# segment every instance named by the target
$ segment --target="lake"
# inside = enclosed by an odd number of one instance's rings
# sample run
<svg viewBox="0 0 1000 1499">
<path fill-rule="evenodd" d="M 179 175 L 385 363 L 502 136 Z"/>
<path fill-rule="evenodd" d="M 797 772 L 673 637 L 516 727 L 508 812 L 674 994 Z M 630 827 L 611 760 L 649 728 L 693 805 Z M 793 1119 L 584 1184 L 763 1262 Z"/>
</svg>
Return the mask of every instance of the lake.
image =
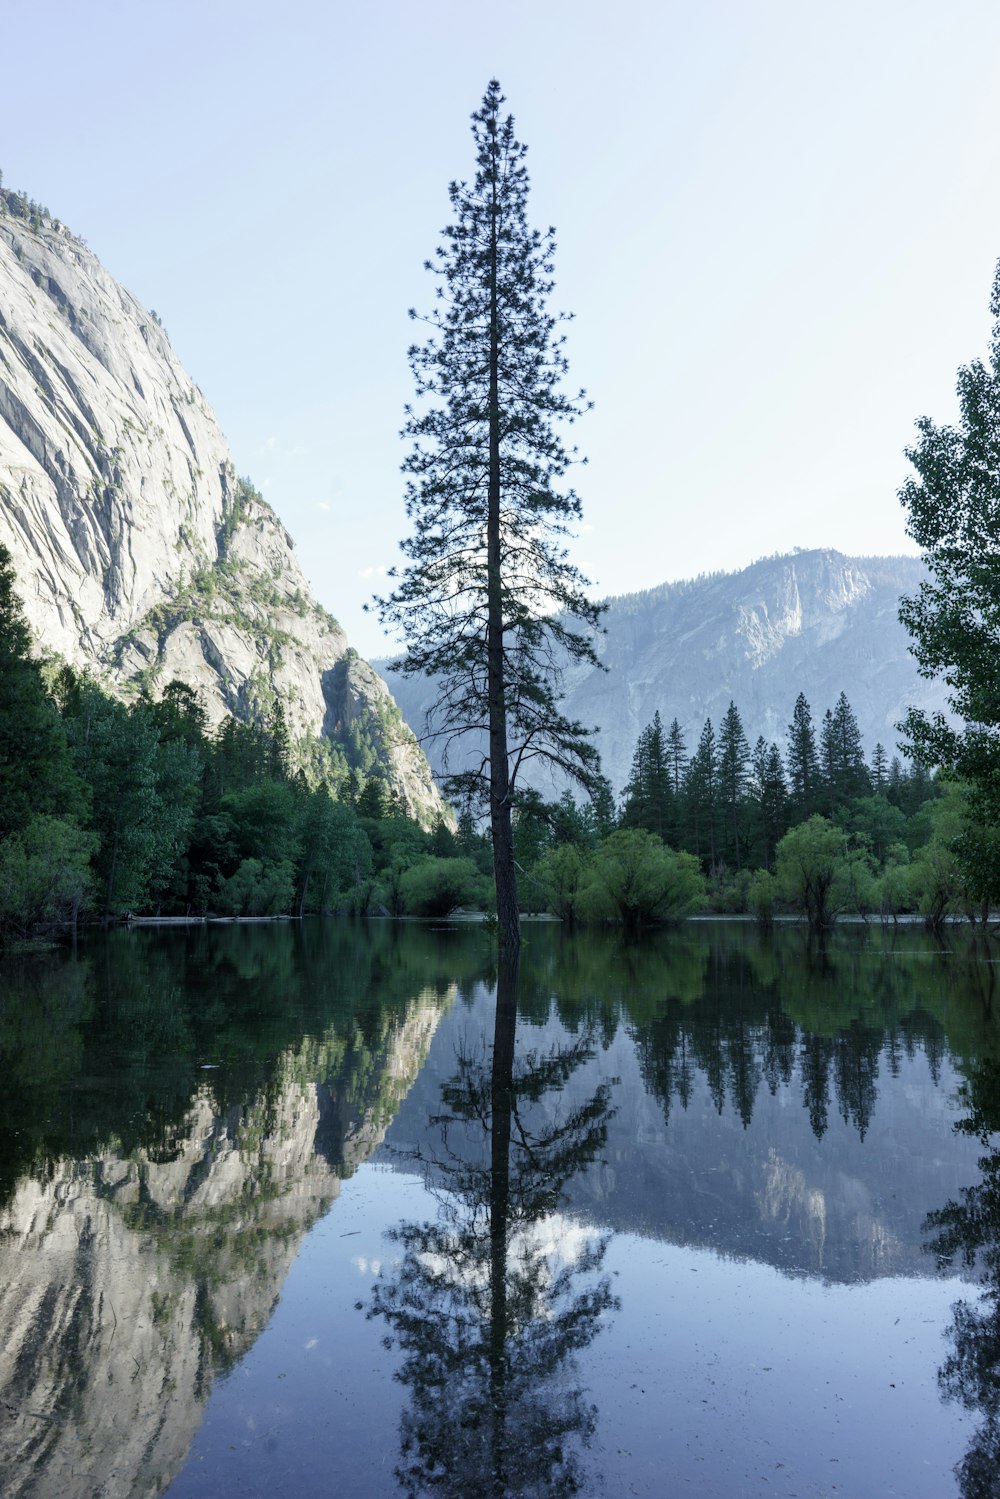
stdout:
<svg viewBox="0 0 1000 1499">
<path fill-rule="evenodd" d="M 86 937 L 76 952 L 8 960 L 0 978 L 0 1493 L 44 1499 L 149 1496 L 475 1495 L 920 1496 L 995 1495 L 1000 1448 L 1000 1075 L 994 953 L 956 929 L 940 944 L 918 929 L 844 928 L 819 945 L 798 927 L 766 935 L 743 923 L 691 922 L 640 941 L 528 923 L 518 972 L 499 973 L 485 932 L 473 925 L 316 922 L 120 931 Z"/>
</svg>

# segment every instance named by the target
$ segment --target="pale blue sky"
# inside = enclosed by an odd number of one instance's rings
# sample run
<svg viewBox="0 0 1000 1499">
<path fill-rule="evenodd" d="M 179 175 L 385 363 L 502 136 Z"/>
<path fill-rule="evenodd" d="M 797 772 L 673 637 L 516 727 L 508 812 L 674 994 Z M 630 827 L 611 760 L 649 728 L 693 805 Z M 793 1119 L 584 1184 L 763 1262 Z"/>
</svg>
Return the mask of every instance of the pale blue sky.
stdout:
<svg viewBox="0 0 1000 1499">
<path fill-rule="evenodd" d="M 360 611 L 405 529 L 398 431 L 409 394 L 407 307 L 428 304 L 432 288 L 421 268 L 448 217 L 446 182 L 472 168 L 468 119 L 491 75 L 499 76 L 529 153 L 534 221 L 559 229 L 556 305 L 576 312 L 569 343 L 572 383 L 586 385 L 597 408 L 574 432 L 591 463 L 577 475 L 586 521 L 574 553 L 604 594 L 628 591 L 798 546 L 831 545 L 852 553 L 910 550 L 896 496 L 916 415 L 952 416 L 955 368 L 987 345 L 989 290 L 1000 242 L 1000 6 L 995 0 L 840 0 L 703 0 L 703 4 L 521 0 L 490 8 L 447 0 L 375 0 L 367 5 L 261 0 L 4 0 L 1 164 L 7 185 L 24 188 L 87 239 L 111 272 L 163 318 L 179 355 L 218 413 L 239 469 L 257 482 L 293 533 L 306 574 L 362 652 L 378 652 L 380 632 Z"/>
</svg>

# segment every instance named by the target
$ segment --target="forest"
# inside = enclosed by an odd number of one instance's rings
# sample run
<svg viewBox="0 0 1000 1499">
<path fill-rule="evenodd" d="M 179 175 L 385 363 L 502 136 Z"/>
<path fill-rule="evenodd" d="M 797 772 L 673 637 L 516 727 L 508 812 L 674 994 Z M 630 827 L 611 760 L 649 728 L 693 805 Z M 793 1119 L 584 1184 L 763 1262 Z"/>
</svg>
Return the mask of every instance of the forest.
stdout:
<svg viewBox="0 0 1000 1499">
<path fill-rule="evenodd" d="M 352 770 L 332 785 L 298 762 L 278 704 L 265 722 L 227 720 L 213 733 L 195 693 L 181 681 L 169 682 L 158 701 L 145 692 L 124 703 L 69 666 L 34 659 L 9 557 L 0 558 L 0 933 L 6 945 L 73 929 L 79 921 L 115 921 L 134 916 L 300 917 L 308 913 L 439 917 L 460 909 L 492 914 L 491 841 L 469 811 L 427 830 L 407 816 L 376 766 Z M 658 714 L 640 736 L 619 805 L 606 780 L 581 804 L 568 792 L 551 801 L 530 787 L 516 794 L 513 823 L 522 912 L 548 913 L 565 922 L 615 922 L 630 930 L 699 911 L 752 915 L 765 924 L 786 913 L 822 928 L 843 912 L 889 919 L 916 912 L 934 926 L 953 914 L 984 918 L 989 904 L 968 854 L 967 794 L 961 783 L 934 778 L 876 746 L 869 764 L 845 693 L 814 727 L 810 706 L 801 694 L 791 710 L 787 743 L 750 746 L 734 703 L 717 729 L 708 721 L 691 747 L 676 719 L 665 729 Z"/>
</svg>

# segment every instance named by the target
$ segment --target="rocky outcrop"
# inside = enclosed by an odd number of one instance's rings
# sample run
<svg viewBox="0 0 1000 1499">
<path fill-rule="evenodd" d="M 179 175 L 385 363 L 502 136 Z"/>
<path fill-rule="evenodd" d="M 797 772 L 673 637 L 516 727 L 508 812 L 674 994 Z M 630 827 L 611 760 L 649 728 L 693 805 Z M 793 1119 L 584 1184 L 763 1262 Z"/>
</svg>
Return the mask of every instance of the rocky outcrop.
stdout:
<svg viewBox="0 0 1000 1499">
<path fill-rule="evenodd" d="M 321 773 L 331 767 L 324 743 L 351 761 L 349 725 L 359 726 L 409 811 L 430 823 L 442 809 L 425 761 L 380 678 L 352 652 L 338 623 L 317 604 L 293 554 L 291 537 L 251 485 L 238 479 L 214 413 L 173 352 L 160 321 L 112 278 L 81 240 L 16 194 L 0 190 L 0 542 L 10 550 L 29 623 L 41 650 L 96 672 L 121 694 L 180 678 L 199 690 L 210 721 L 261 716 L 279 699 L 305 765 Z"/>
<path fill-rule="evenodd" d="M 0 1217 L 0 1491 L 10 1499 L 135 1499 L 160 1494 L 177 1472 L 199 1426 L 215 1375 L 228 1368 L 249 1348 L 266 1325 L 305 1232 L 333 1205 L 343 1179 L 376 1150 L 426 1056 L 442 1009 L 419 1000 L 390 1031 L 379 1066 L 359 1097 L 352 1085 L 325 1080 L 341 1045 L 310 1041 L 282 1059 L 283 1084 L 244 1108 L 219 1115 L 207 1086 L 193 1099 L 184 1125 L 160 1152 L 142 1151 L 125 1157 L 111 1149 L 91 1161 L 60 1161 L 50 1172 L 22 1180 Z"/>
<path fill-rule="evenodd" d="M 898 615 L 899 595 L 915 591 L 925 573 L 918 558 L 850 558 L 831 550 L 815 550 L 764 559 L 737 573 L 712 575 L 609 600 L 596 647 L 605 670 L 571 665 L 565 673 L 565 710 L 569 717 L 596 728 L 603 767 L 618 793 L 627 779 L 637 738 L 658 710 L 666 726 L 676 716 L 692 752 L 706 717 L 718 728 L 731 700 L 738 706 L 751 745 L 759 734 L 784 746 L 796 696 L 804 691 L 818 731 L 823 712 L 845 691 L 857 717 L 868 755 L 880 741 L 892 757 L 899 735 L 895 727 L 910 704 L 932 710 L 946 709 L 944 685 L 920 678 Z M 424 679 L 404 679 L 387 663 L 377 663 L 415 732 L 422 733 L 428 707 L 434 700 L 433 686 Z M 438 772 L 434 741 L 428 742 L 428 755 Z"/>
</svg>

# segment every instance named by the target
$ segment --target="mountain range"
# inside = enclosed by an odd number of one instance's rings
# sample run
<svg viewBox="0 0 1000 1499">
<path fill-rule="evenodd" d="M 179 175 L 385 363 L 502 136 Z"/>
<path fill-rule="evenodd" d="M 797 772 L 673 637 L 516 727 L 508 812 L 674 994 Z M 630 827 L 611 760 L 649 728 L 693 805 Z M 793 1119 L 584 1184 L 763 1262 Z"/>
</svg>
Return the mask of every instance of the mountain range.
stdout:
<svg viewBox="0 0 1000 1499">
<path fill-rule="evenodd" d="M 751 745 L 759 734 L 783 748 L 796 698 L 803 691 L 810 705 L 816 727 L 843 690 L 855 712 L 868 756 L 880 741 L 891 758 L 900 738 L 896 726 L 910 704 L 934 711 L 947 709 L 944 685 L 920 678 L 898 615 L 899 596 L 915 591 L 926 572 L 921 560 L 913 557 L 849 557 L 828 548 L 767 557 L 737 572 L 712 574 L 606 600 L 603 632 L 594 639 L 601 666 L 570 665 L 563 674 L 567 715 L 595 729 L 604 771 L 618 793 L 627 779 L 637 738 L 658 710 L 666 726 L 676 717 L 692 751 L 707 718 L 717 727 L 732 700 L 738 708 Z M 436 695 L 433 681 L 403 677 L 390 661 L 376 661 L 410 725 L 422 736 Z M 461 768 L 454 751 L 446 768 L 434 738 L 423 741 L 435 773 Z M 534 780 L 540 791 L 556 789 L 550 781 Z"/>
</svg>

